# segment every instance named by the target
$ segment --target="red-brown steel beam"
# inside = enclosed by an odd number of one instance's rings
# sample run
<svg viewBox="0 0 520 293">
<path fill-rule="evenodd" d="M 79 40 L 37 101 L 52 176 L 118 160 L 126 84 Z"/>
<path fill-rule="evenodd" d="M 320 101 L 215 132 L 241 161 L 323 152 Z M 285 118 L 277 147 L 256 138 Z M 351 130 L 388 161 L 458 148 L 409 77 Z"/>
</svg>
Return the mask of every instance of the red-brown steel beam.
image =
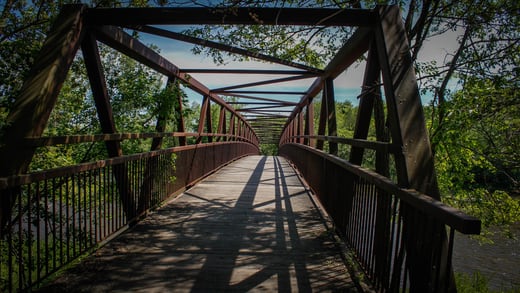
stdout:
<svg viewBox="0 0 520 293">
<path fill-rule="evenodd" d="M 302 64 L 301 64 L 260 53 L 251 51 L 212 41 L 194 37 L 150 26 L 130 26 L 132 29 L 143 32 L 190 43 L 212 48 L 253 58 L 296 68 L 308 71 L 314 74 L 323 72 L 321 70 Z"/>
<path fill-rule="evenodd" d="M 321 101 L 327 104 L 327 118 L 326 116 L 327 124 L 327 128 L 328 136 L 337 136 L 337 125 L 336 116 L 335 101 L 335 97 L 333 83 L 333 79 L 329 77 L 325 81 L 325 85 L 324 92 L 326 95 L 326 101 Z M 329 141 L 329 153 L 334 155 L 338 155 L 338 143 Z"/>
<path fill-rule="evenodd" d="M 88 77 L 90 82 L 92 92 L 102 132 L 106 134 L 118 133 L 116 127 L 107 87 L 98 48 L 96 39 L 92 34 L 88 33 L 85 37 L 81 46 L 83 54 Z M 109 141 L 105 142 L 109 157 L 117 157 L 123 155 L 119 141 Z"/>
<path fill-rule="evenodd" d="M 328 78 L 334 79 L 363 55 L 368 50 L 368 46 L 372 30 L 371 28 L 358 28 L 351 37 L 347 40 L 345 44 L 338 52 L 327 66 L 326 66 L 324 74 L 316 79 L 307 91 L 307 92 L 301 99 L 298 106 L 294 110 L 289 119 L 294 119 L 295 115 L 299 112 L 301 108 L 308 104 L 308 100 L 314 98 L 323 89 L 324 81 Z"/>
<path fill-rule="evenodd" d="M 217 129 L 217 133 L 220 134 L 224 134 L 226 126 L 225 125 L 226 119 L 225 121 L 226 115 L 226 111 L 225 107 L 221 106 L 220 105 L 219 120 Z M 224 137 L 219 137 L 218 136 L 217 141 L 224 140 L 225 142 L 226 138 Z"/>
<path fill-rule="evenodd" d="M 248 99 L 262 101 L 266 101 L 282 103 L 289 103 L 289 102 L 283 101 L 284 100 L 266 98 L 260 97 L 251 96 L 238 94 L 235 94 L 231 92 L 227 92 L 223 95 L 230 96 L 244 99 Z M 290 106 L 293 106 L 295 104 L 291 102 L 290 103 L 293 104 Z M 298 105 L 297 103 L 296 105 Z"/>
<path fill-rule="evenodd" d="M 322 70 L 319 70 L 319 73 L 315 73 L 301 70 L 271 70 L 249 69 L 217 69 L 211 68 L 207 69 L 195 68 L 184 68 L 179 70 L 184 73 L 189 73 L 212 74 L 239 74 L 262 75 L 306 75 L 317 76 L 321 74 Z"/>
<path fill-rule="evenodd" d="M 101 27 L 95 27 L 96 37 L 101 41 L 107 45 L 138 61 L 151 68 L 169 77 L 177 77 L 187 86 L 200 94 L 210 96 L 213 101 L 220 105 L 222 105 L 230 111 L 235 111 L 234 108 L 229 105 L 217 95 L 213 93 L 205 86 L 197 80 L 189 75 L 179 71 L 178 67 L 142 43 L 138 40 L 133 38 L 129 35 L 119 28 L 112 26 L 105 26 Z M 239 119 L 244 119 L 239 115 L 238 115 Z"/>
<path fill-rule="evenodd" d="M 356 122 L 354 131 L 353 138 L 358 139 L 365 139 L 367 138 L 374 105 L 374 101 L 380 93 L 379 89 L 380 77 L 380 68 L 377 53 L 376 44 L 372 40 L 368 54 L 362 88 L 362 92 L 359 99 L 359 104 L 356 118 Z M 352 147 L 350 154 L 349 161 L 354 164 L 361 165 L 364 152 L 364 148 Z"/>
<path fill-rule="evenodd" d="M 305 124 L 304 135 L 314 135 L 314 105 L 311 100 L 307 107 L 306 106 L 305 119 Z M 305 138 L 304 140 L 304 144 L 314 147 L 314 140 L 312 139 Z"/>
<path fill-rule="evenodd" d="M 301 76 L 294 76 L 275 79 L 261 81 L 244 84 L 242 84 L 214 89 L 211 90 L 211 92 L 216 93 L 221 93 L 226 94 L 226 92 L 233 89 L 240 88 L 250 87 L 264 85 L 272 84 L 298 80 L 310 78 L 313 76 L 303 75 L 299 75 Z"/>
<path fill-rule="evenodd" d="M 355 9 L 300 8 L 233 8 L 229 9 L 223 8 L 101 8 L 89 9 L 88 14 L 89 23 L 97 25 L 170 25 L 194 24 L 199 25 L 205 24 L 224 25 L 239 24 L 262 25 L 299 25 L 322 26 L 371 26 L 378 19 L 373 10 Z"/>
<path fill-rule="evenodd" d="M 32 147 L 26 148 L 20 148 L 21 142 L 28 137 L 40 137 L 46 127 L 51 111 L 56 103 L 59 92 L 67 75 L 69 69 L 79 48 L 85 31 L 84 18 L 86 5 L 70 5 L 63 8 L 53 25 L 32 68 L 27 77 L 6 119 L 7 128 L 4 130 L 3 141 L 8 143 L 0 144 L 0 177 L 8 176 L 27 172 L 36 148 Z M 10 195 L 0 193 L 0 238 L 10 218 L 11 210 L 14 200 Z"/>
<path fill-rule="evenodd" d="M 394 154 L 399 187 L 412 188 L 433 198 L 439 200 L 440 194 L 437 182 L 432 154 L 412 58 L 406 32 L 398 6 L 383 6 L 376 8 L 381 18 L 375 26 L 375 39 L 384 85 L 385 95 L 392 142 L 402 148 L 402 152 Z M 429 283 L 432 278 L 431 269 L 437 259 L 448 259 L 449 251 L 447 237 L 444 224 L 437 229 L 435 237 L 441 244 L 440 250 L 436 253 L 432 243 L 417 243 L 407 239 L 407 255 L 412 256 L 406 259 L 410 274 L 410 291 L 419 292 L 430 290 Z M 440 284 L 446 283 L 450 286 L 442 289 L 450 292 L 456 290 L 451 263 L 442 262 L 435 265 L 440 267 Z M 413 220 L 405 218 L 403 226 L 412 235 L 423 231 L 413 231 Z"/>
<path fill-rule="evenodd" d="M 239 91 L 229 91 L 230 93 L 245 94 L 260 94 L 279 95 L 302 95 L 306 94 L 306 92 L 286 91 L 264 91 L 246 90 L 243 90 Z"/>
</svg>

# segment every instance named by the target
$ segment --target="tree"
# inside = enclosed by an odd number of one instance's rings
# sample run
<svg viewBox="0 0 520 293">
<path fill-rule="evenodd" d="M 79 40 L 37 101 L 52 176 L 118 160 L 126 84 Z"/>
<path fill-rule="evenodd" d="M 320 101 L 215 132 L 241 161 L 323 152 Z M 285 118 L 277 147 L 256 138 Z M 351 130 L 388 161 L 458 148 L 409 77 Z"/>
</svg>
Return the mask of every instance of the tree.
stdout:
<svg viewBox="0 0 520 293">
<path fill-rule="evenodd" d="M 452 205 L 467 210 L 480 218 L 485 226 L 496 225 L 507 226 L 520 220 L 520 204 L 510 196 L 519 195 L 520 181 L 520 157 L 517 150 L 520 149 L 520 104 L 518 94 L 518 88 L 513 85 L 501 87 L 489 80 L 472 77 L 466 79 L 463 89 L 454 93 L 452 97 L 445 105 L 446 116 L 443 122 L 443 130 L 434 138 L 437 146 L 436 159 L 440 183 L 445 199 Z"/>
</svg>

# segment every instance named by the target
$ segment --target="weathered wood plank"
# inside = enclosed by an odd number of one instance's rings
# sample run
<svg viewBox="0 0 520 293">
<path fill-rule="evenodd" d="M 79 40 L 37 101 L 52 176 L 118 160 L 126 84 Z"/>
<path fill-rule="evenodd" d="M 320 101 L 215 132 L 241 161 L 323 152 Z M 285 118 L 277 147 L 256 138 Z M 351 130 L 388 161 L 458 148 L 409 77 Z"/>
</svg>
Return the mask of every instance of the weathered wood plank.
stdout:
<svg viewBox="0 0 520 293">
<path fill-rule="evenodd" d="M 338 248 L 331 237 L 319 212 L 311 199 L 309 192 L 289 164 L 282 157 L 250 156 L 231 164 L 205 179 L 146 219 L 131 230 L 108 244 L 76 268 L 66 273 L 51 286 L 56 291 L 66 291 L 72 288 L 87 291 L 115 291 L 227 292 L 266 291 L 272 292 L 358 291 L 340 257 Z"/>
</svg>

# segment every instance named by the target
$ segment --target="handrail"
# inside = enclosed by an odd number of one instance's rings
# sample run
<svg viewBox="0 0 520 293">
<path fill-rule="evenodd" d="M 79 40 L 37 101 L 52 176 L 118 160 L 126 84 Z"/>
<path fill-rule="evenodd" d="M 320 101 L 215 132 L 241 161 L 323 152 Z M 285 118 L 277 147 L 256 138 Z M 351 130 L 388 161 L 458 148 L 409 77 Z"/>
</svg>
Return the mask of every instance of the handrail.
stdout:
<svg viewBox="0 0 520 293">
<path fill-rule="evenodd" d="M 150 133 L 123 133 L 105 134 L 83 135 L 70 135 L 46 137 L 28 137 L 21 143 L 25 146 L 37 147 L 58 145 L 63 144 L 73 144 L 93 142 L 112 141 L 119 141 L 131 139 L 165 138 L 166 137 L 192 137 L 196 138 L 203 137 L 218 137 L 235 138 L 255 144 L 252 140 L 238 135 L 229 134 L 207 133 L 185 132 L 152 132 Z"/>
<path fill-rule="evenodd" d="M 291 143 L 291 145 L 295 145 L 308 151 L 313 153 L 342 167 L 356 175 L 364 179 L 389 193 L 394 194 L 404 201 L 428 215 L 440 221 L 462 233 L 467 234 L 479 234 L 481 227 L 481 221 L 475 217 L 468 215 L 457 209 L 449 206 L 427 195 L 413 189 L 402 188 L 393 182 L 388 178 L 368 169 L 349 163 L 348 161 L 305 145 Z"/>
<path fill-rule="evenodd" d="M 13 211 L 4 230 L 0 231 L 0 246 L 2 253 L 0 260 L 0 292 L 20 292 L 30 291 L 51 275 L 82 255 L 91 251 L 137 222 L 150 211 L 197 182 L 204 177 L 226 164 L 244 156 L 258 153 L 257 146 L 248 142 L 234 141 L 195 144 L 124 156 L 83 164 L 0 178 L 0 198 L 10 198 L 13 205 Z"/>
<path fill-rule="evenodd" d="M 196 144 L 184 146 L 180 146 L 143 153 L 134 154 L 117 157 L 69 166 L 62 167 L 29 173 L 4 177 L 0 177 L 0 190 L 31 183 L 42 180 L 50 179 L 65 176 L 96 169 L 116 165 L 135 160 L 150 158 L 166 154 L 168 154 L 205 147 L 208 147 L 222 145 L 227 145 L 242 142 L 231 141 L 226 142 L 215 142 L 202 144 Z M 249 143 L 253 146 L 255 144 Z"/>
<path fill-rule="evenodd" d="M 314 135 L 294 135 L 288 137 L 284 139 L 281 143 L 287 143 L 293 139 L 298 139 L 302 138 L 307 139 L 315 139 L 323 141 L 333 142 L 347 144 L 355 147 L 359 147 L 391 153 L 395 153 L 401 151 L 399 147 L 387 142 L 360 139 L 340 137 L 336 136 Z"/>
<path fill-rule="evenodd" d="M 447 292 L 454 288 L 452 280 L 452 258 L 455 230 L 465 234 L 480 234 L 481 221 L 414 189 L 403 188 L 389 178 L 343 159 L 308 145 L 292 142 L 280 145 L 279 153 L 293 163 L 319 199 L 321 204 L 333 221 L 341 237 L 354 252 L 355 257 L 378 292 L 403 292 L 412 291 Z"/>
</svg>

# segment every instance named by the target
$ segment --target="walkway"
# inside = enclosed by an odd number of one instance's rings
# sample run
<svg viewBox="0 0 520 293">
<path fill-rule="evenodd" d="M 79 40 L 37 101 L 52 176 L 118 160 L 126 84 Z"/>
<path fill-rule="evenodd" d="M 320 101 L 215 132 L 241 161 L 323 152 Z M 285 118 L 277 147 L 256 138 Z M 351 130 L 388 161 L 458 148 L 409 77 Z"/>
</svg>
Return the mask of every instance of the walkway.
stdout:
<svg viewBox="0 0 520 293">
<path fill-rule="evenodd" d="M 43 291 L 124 292 L 228 292 L 261 291 L 276 292 L 357 291 L 322 218 L 309 193 L 291 167 L 282 157 L 251 156 L 232 163 L 204 180 L 154 213 L 130 230 L 114 240 L 49 286 Z"/>
</svg>

